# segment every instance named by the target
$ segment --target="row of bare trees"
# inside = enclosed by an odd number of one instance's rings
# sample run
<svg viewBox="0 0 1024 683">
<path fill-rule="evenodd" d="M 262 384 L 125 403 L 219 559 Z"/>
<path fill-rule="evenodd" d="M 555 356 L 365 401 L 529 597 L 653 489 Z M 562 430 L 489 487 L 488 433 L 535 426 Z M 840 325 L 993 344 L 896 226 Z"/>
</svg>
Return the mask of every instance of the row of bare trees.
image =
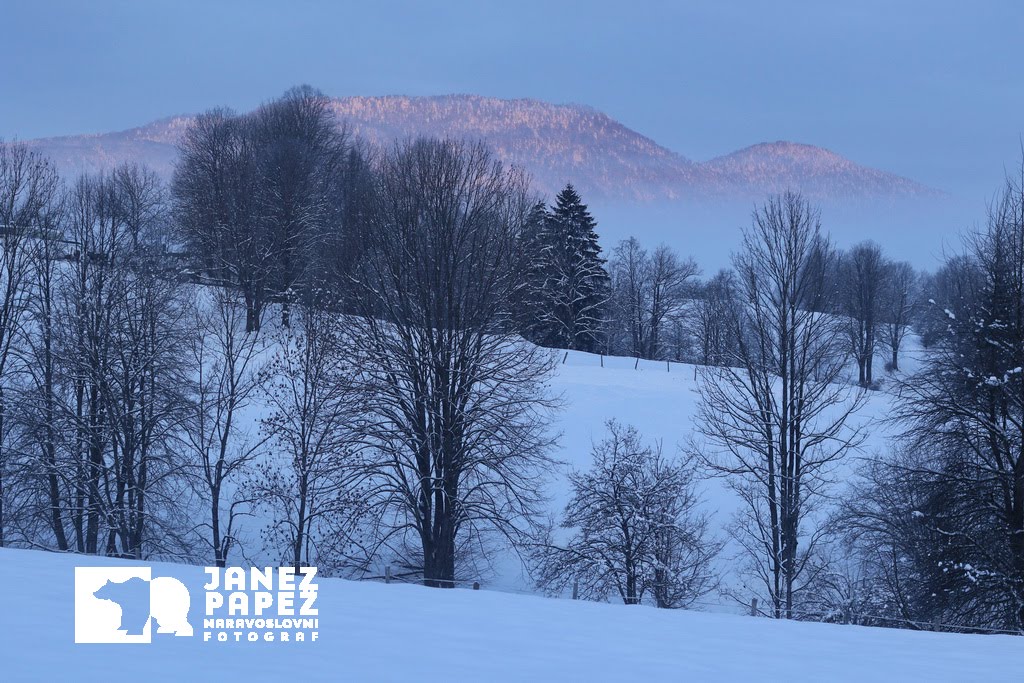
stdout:
<svg viewBox="0 0 1024 683">
<path fill-rule="evenodd" d="M 298 180 L 307 193 L 279 190 L 281 159 L 316 158 L 319 142 L 301 126 L 285 126 L 241 167 L 221 163 L 220 134 L 259 122 L 215 113 L 200 119 L 187 139 L 170 206 L 154 176 L 134 167 L 83 180 L 61 193 L 47 166 L 21 147 L 12 147 L 51 178 L 50 198 L 11 225 L 31 225 L 31 266 L 18 313 L 35 316 L 18 330 L 27 343 L 18 395 L 36 409 L 11 422 L 12 463 L 21 478 L 14 501 L 18 542 L 137 557 L 198 552 L 221 565 L 254 542 L 241 519 L 258 513 L 268 520 L 261 543 L 288 562 L 360 567 L 385 556 L 417 571 L 432 585 L 448 585 L 495 542 L 525 546 L 535 530 L 551 440 L 546 428 L 553 403 L 543 388 L 553 366 L 550 354 L 521 340 L 516 312 L 533 253 L 529 229 L 533 204 L 525 180 L 477 145 L 420 140 L 397 146 L 363 167 L 355 155 L 328 154 L 361 177 L 340 196 Z M 856 402 L 846 405 L 836 382 L 842 357 L 826 276 L 835 256 L 818 231 L 815 214 L 798 196 L 771 201 L 758 215 L 734 274 L 720 274 L 704 287 L 699 310 L 704 352 L 723 376 L 704 383 L 708 415 L 727 416 L 705 430 L 741 462 L 709 462 L 719 473 L 744 474 L 741 491 L 753 511 L 748 543 L 773 548 L 762 568 L 777 611 L 789 611 L 808 557 L 800 526 L 827 465 L 856 439 L 843 431 Z M 614 301 L 633 353 L 652 357 L 665 352 L 668 325 L 690 302 L 697 267 L 662 247 L 649 257 L 633 239 L 620 245 L 613 260 Z M 683 537 L 651 536 L 652 597 L 663 607 L 686 603 L 711 585 L 706 565 L 716 548 L 692 513 L 691 474 L 653 458 L 653 476 L 674 482 L 659 500 Z M 294 92 L 257 112 L 257 118 L 283 107 L 323 123 L 328 112 L 316 93 Z M 189 178 L 202 170 L 247 178 L 247 192 Z M 628 603 L 643 598 L 640 572 L 629 569 L 620 591 Z M 262 330 L 261 313 L 272 298 L 281 307 L 281 325 Z M 202 140 L 218 150 L 205 165 L 189 154 Z M 293 150 L 263 170 L 257 160 L 279 148 Z M 291 238 L 307 234 L 308 244 L 289 255 Z M 289 260 L 303 260 L 302 276 L 287 274 Z M 259 196 L 242 219 L 230 212 Z M 277 224 L 279 212 L 306 217 Z M 255 145 L 250 131 L 231 143 Z M 316 166 L 310 177 L 337 170 Z M 753 448 L 761 460 L 738 455 Z M 216 287 L 193 287 L 195 277 Z"/>
<path fill-rule="evenodd" d="M 907 264 L 888 261 L 876 244 L 862 243 L 843 253 L 832 248 L 820 231 L 816 209 L 790 192 L 759 206 L 730 272 L 721 273 L 706 285 L 697 314 L 706 362 L 698 389 L 701 401 L 693 452 L 711 473 L 722 477 L 746 505 L 729 530 L 767 597 L 767 613 L 777 618 L 821 619 L 910 628 L 1020 631 L 1024 626 L 1024 405 L 1021 395 L 1024 359 L 1024 182 L 1010 177 L 983 230 L 966 237 L 964 253 L 951 257 L 935 275 L 918 275 Z M 875 381 L 871 364 L 878 345 L 887 347 L 893 371 L 912 327 L 925 343 L 915 372 L 894 374 L 888 421 L 896 436 L 880 456 L 849 462 L 865 438 L 867 423 L 857 415 Z M 843 365 L 851 360 L 858 366 L 856 386 L 845 380 Z M 846 490 L 837 487 L 837 475 L 851 482 Z"/>
<path fill-rule="evenodd" d="M 706 365 L 733 365 L 738 348 L 727 319 L 738 295 L 736 271 L 725 269 L 703 283 L 699 279 L 700 271 L 693 259 L 683 259 L 664 244 L 649 253 L 636 238 L 630 238 L 617 245 L 608 264 L 611 286 L 604 329 L 603 352 L 640 358 L 677 360 Z M 884 353 L 887 372 L 898 371 L 903 341 L 922 310 L 921 277 L 908 263 L 889 260 L 877 244 L 865 241 L 843 252 L 829 247 L 829 268 L 821 285 L 829 295 L 813 305 L 824 306 L 818 311 L 842 318 L 845 343 L 841 353 L 855 361 L 858 372 L 857 382 L 863 387 L 876 387 L 875 358 Z"/>
<path fill-rule="evenodd" d="M 358 569 L 377 561 L 396 561 L 420 573 L 429 585 L 448 586 L 496 544 L 523 546 L 537 528 L 552 438 L 547 426 L 556 401 L 546 393 L 554 356 L 518 336 L 515 315 L 528 255 L 525 218 L 534 202 L 523 174 L 500 163 L 481 145 L 431 140 L 408 141 L 367 161 L 338 133 L 321 95 L 301 89 L 243 118 L 217 111 L 201 117 L 188 133 L 170 197 L 152 173 L 130 166 L 63 186 L 47 163 L 23 145 L 2 145 L 6 305 L 2 314 L 0 524 L 6 543 L 130 557 L 173 556 L 227 563 L 232 558 L 267 552 L 283 562 Z M 263 319 L 268 305 L 281 313 L 279 323 Z"/>
<path fill-rule="evenodd" d="M 243 554 L 266 553 L 283 562 L 359 571 L 376 562 L 399 562 L 433 586 L 451 586 L 498 545 L 529 548 L 548 590 L 683 607 L 717 585 L 709 564 L 720 549 L 699 509 L 695 464 L 728 482 L 745 506 L 729 530 L 761 584 L 771 616 L 793 618 L 821 612 L 822 594 L 851 587 L 826 560 L 841 530 L 875 608 L 893 620 L 1020 626 L 1024 623 L 1024 401 L 1019 398 L 1024 349 L 1024 189 L 1011 179 L 983 232 L 933 277 L 921 277 L 868 242 L 839 253 L 821 230 L 817 209 L 795 193 L 772 197 L 755 211 L 731 270 L 698 284 L 696 266 L 662 247 L 649 254 L 632 238 L 615 249 L 606 278 L 592 219 L 576 194 L 567 191 L 538 234 L 537 203 L 521 173 L 498 162 L 481 144 L 414 139 L 371 154 L 340 130 L 321 94 L 300 88 L 244 117 L 216 110 L 200 118 L 187 135 L 171 193 L 147 170 L 128 166 L 63 185 L 48 163 L 24 145 L 0 145 L 0 543 L 138 558 L 183 557 L 225 564 Z M 683 461 L 663 456 L 634 430 L 611 422 L 589 471 L 574 473 L 561 535 L 540 523 L 545 477 L 550 470 L 553 354 L 521 338 L 523 301 L 557 303 L 542 327 L 582 348 L 611 344 L 641 358 L 700 358 L 698 434 Z M 865 437 L 858 413 L 873 383 L 877 346 L 887 347 L 894 371 L 912 324 L 928 341 L 922 372 L 893 380 L 900 390 L 895 417 L 906 431 L 899 451 L 869 466 L 842 514 L 828 514 L 835 470 Z M 572 297 L 559 299 L 557 283 L 571 280 L 561 262 L 586 266 Z M 561 253 L 551 247 L 562 232 L 578 247 Z M 856 383 L 845 377 L 851 360 L 858 366 Z"/>
<path fill-rule="evenodd" d="M 696 292 L 696 278 L 701 273 L 693 259 L 683 259 L 666 245 L 661 245 L 649 254 L 635 237 L 621 242 L 615 249 L 609 264 L 611 291 L 605 345 L 606 352 L 615 355 L 628 355 L 640 358 L 681 360 L 689 356 L 687 332 L 692 325 L 692 311 L 687 307 Z"/>
<path fill-rule="evenodd" d="M 178 356 L 187 334 L 188 308 L 168 270 L 162 189 L 154 175 L 135 167 L 123 167 L 110 174 L 83 178 L 65 190 L 48 164 L 23 145 L 6 145 L 0 151 L 6 162 L 19 167 L 21 182 L 5 183 L 3 192 L 11 207 L 19 196 L 23 210 L 6 215 L 7 288 L 10 293 L 6 317 L 4 435 L 2 540 L 54 546 L 62 550 L 141 557 L 145 546 L 164 548 L 184 483 L 171 475 L 183 464 L 167 437 L 182 421 L 180 393 L 185 377 Z"/>
<path fill-rule="evenodd" d="M 190 253 L 199 257 L 199 267 L 213 284 L 237 288 L 245 298 L 247 330 L 259 329 L 263 308 L 272 301 L 281 303 L 282 321 L 287 325 L 290 307 L 302 297 L 314 296 L 347 261 L 345 223 L 353 221 L 362 194 L 368 186 L 368 160 L 330 110 L 329 98 L 303 85 L 245 115 L 218 108 L 199 116 L 186 132 L 174 176 L 175 219 Z"/>
<path fill-rule="evenodd" d="M 865 242 L 854 246 L 840 257 L 837 281 L 833 284 L 838 293 L 838 304 L 834 311 L 843 318 L 850 354 L 857 364 L 859 385 L 870 388 L 875 382 L 873 361 L 883 347 L 887 353 L 887 371 L 899 371 L 899 359 L 904 339 L 921 308 L 919 278 L 909 263 L 891 261 L 885 257 L 880 246 L 872 242 Z"/>
</svg>

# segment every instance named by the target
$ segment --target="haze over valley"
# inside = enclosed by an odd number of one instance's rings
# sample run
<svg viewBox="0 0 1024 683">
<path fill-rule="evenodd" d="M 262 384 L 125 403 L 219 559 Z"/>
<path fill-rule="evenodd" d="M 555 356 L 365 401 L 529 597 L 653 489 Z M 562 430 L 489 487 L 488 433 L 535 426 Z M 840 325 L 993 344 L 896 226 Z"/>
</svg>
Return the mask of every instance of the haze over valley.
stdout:
<svg viewBox="0 0 1024 683">
<path fill-rule="evenodd" d="M 380 149 L 409 137 L 430 136 L 484 141 L 499 158 L 529 172 L 535 191 L 550 199 L 567 183 L 572 183 L 594 208 L 605 243 L 612 244 L 633 234 L 647 243 L 663 242 L 693 255 L 707 271 L 726 266 L 740 227 L 748 224 L 753 205 L 768 195 L 794 188 L 822 207 L 824 226 L 842 247 L 865 237 L 885 242 L 895 255 L 923 266 L 931 262 L 983 204 L 983 197 L 964 198 L 884 170 L 868 167 L 829 149 L 794 141 L 759 142 L 711 159 L 696 160 L 668 148 L 589 106 L 556 104 L 530 99 L 504 99 L 465 95 L 427 97 L 339 97 L 330 102 L 339 125 Z M 124 161 L 144 164 L 169 180 L 178 153 L 177 146 L 193 115 L 170 116 L 125 131 L 35 139 L 29 143 L 53 160 L 65 177 L 114 167 Z"/>
</svg>

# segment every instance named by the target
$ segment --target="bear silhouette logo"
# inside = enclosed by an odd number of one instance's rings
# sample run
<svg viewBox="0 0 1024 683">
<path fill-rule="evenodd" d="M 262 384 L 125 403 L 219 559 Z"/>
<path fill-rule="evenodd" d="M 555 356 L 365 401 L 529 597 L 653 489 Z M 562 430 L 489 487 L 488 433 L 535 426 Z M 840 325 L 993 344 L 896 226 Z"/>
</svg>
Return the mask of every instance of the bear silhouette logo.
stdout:
<svg viewBox="0 0 1024 683">
<path fill-rule="evenodd" d="M 191 602 L 188 590 L 178 579 L 170 577 L 151 578 L 151 567 L 75 567 L 75 643 L 151 643 L 153 628 L 160 635 L 193 636 L 193 628 L 187 619 Z"/>
</svg>

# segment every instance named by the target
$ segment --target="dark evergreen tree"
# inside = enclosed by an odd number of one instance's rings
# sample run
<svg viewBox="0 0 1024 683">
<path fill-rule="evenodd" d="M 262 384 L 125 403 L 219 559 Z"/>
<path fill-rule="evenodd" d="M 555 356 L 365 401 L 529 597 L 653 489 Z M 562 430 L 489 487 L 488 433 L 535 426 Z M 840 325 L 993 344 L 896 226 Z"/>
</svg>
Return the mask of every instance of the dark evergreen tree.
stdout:
<svg viewBox="0 0 1024 683">
<path fill-rule="evenodd" d="M 531 271 L 531 322 L 525 330 L 531 340 L 544 345 L 592 352 L 598 350 L 608 297 L 609 280 L 596 231 L 596 222 L 570 183 L 557 197 L 553 211 L 546 216 L 536 238 L 536 265 Z M 539 208 L 535 207 L 534 217 L 539 218 Z"/>
<path fill-rule="evenodd" d="M 545 248 L 550 214 L 544 201 L 537 201 L 530 210 L 524 222 L 521 236 L 525 258 L 526 269 L 514 299 L 514 318 L 518 331 L 532 341 L 539 343 L 543 342 L 538 323 L 543 318 L 544 300 L 541 295 L 548 270 Z"/>
</svg>

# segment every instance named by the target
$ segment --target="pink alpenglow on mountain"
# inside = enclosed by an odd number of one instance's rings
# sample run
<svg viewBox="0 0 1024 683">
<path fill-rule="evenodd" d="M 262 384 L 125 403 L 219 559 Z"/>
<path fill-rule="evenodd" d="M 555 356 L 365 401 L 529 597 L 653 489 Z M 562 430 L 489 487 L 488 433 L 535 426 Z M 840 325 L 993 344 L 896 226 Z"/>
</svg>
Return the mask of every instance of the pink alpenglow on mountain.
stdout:
<svg viewBox="0 0 1024 683">
<path fill-rule="evenodd" d="M 666 148 L 593 108 L 579 105 L 562 105 L 527 99 L 508 100 L 467 95 L 431 97 L 347 97 L 332 100 L 339 122 L 375 145 L 387 145 L 398 139 L 419 136 L 450 137 L 486 141 L 502 160 L 518 165 L 532 175 L 535 189 L 551 197 L 570 180 L 585 196 L 595 199 L 640 201 L 760 198 L 770 192 L 796 188 L 812 198 L 827 200 L 865 200 L 911 198 L 939 193 L 904 177 L 859 165 L 831 151 L 810 145 L 787 142 L 761 143 L 706 162 L 696 162 Z M 174 116 L 121 132 L 40 139 L 29 141 L 50 156 L 63 172 L 72 174 L 109 168 L 123 162 L 142 162 L 167 178 L 172 174 L 178 141 L 191 120 L 191 116 Z"/>
</svg>

